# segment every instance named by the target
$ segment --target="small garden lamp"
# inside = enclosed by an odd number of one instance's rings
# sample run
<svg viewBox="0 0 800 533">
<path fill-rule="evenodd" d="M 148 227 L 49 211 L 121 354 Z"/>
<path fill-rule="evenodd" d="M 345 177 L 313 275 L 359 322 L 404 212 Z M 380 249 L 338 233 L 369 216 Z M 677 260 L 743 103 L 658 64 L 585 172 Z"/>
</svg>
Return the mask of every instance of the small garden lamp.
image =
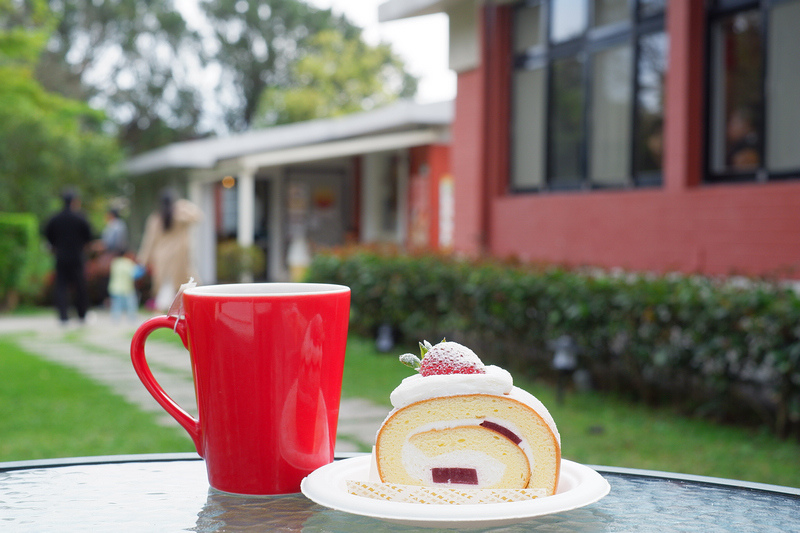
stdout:
<svg viewBox="0 0 800 533">
<path fill-rule="evenodd" d="M 393 349 L 395 342 L 392 327 L 388 324 L 383 324 L 379 326 L 376 339 L 376 349 L 380 352 L 385 353 Z"/>
<path fill-rule="evenodd" d="M 580 350 L 576 342 L 568 335 L 562 335 L 555 340 L 550 342 L 549 346 L 554 352 L 554 356 L 552 362 L 553 368 L 558 372 L 557 391 L 557 402 L 562 405 L 563 402 L 566 382 L 567 378 L 573 374 L 577 368 L 578 364 L 577 356 Z"/>
</svg>

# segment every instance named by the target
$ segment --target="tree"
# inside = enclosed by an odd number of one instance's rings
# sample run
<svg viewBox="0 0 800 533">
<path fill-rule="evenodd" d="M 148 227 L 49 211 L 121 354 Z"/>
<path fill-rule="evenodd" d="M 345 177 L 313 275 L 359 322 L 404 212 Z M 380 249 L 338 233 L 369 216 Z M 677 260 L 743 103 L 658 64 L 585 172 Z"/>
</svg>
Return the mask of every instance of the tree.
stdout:
<svg viewBox="0 0 800 533">
<path fill-rule="evenodd" d="M 292 66 L 301 59 L 308 63 L 312 54 L 332 55 L 322 51 L 326 43 L 318 36 L 327 30 L 336 30 L 343 40 L 329 39 L 329 45 L 344 46 L 347 54 L 365 53 L 374 59 L 357 59 L 364 77 L 370 73 L 381 80 L 402 86 L 389 89 L 359 79 L 359 90 L 345 88 L 350 96 L 330 98 L 335 85 L 325 89 L 327 106 L 347 101 L 348 110 L 355 110 L 348 100 L 357 97 L 361 109 L 386 102 L 396 94 L 411 95 L 416 83 L 402 72 L 402 65 L 382 46 L 379 53 L 360 42 L 361 30 L 341 16 L 309 6 L 299 0 L 199 0 L 199 19 L 191 26 L 172 0 L 50 0 L 59 21 L 36 70 L 37 79 L 49 90 L 90 103 L 93 107 L 105 110 L 118 127 L 119 142 L 132 154 L 174 142 L 227 131 L 243 131 L 252 125 L 265 89 L 309 87 L 296 77 L 305 75 L 311 66 L 296 69 Z M 211 76 L 218 79 L 212 102 L 198 87 Z M 362 97 L 369 84 L 377 90 L 373 103 Z M 282 97 L 276 104 L 283 109 L 287 104 Z M 382 66 L 365 65 L 377 58 Z M 217 107 L 219 120 L 208 110 Z M 332 85 L 335 78 L 319 82 Z M 32 0 L 0 0 L 24 2 Z"/>
<path fill-rule="evenodd" d="M 41 219 L 52 210 L 60 188 L 68 184 L 79 184 L 89 194 L 109 191 L 112 187 L 114 166 L 120 159 L 120 153 L 113 137 L 101 132 L 106 119 L 103 113 L 92 109 L 85 104 L 47 91 L 34 79 L 33 71 L 36 60 L 48 37 L 53 20 L 44 3 L 35 1 L 23 3 L 10 0 L 0 0 L 0 191 L 0 211 L 31 211 Z"/>
<path fill-rule="evenodd" d="M 193 67 L 200 68 L 205 60 L 199 35 L 188 28 L 185 19 L 170 0 L 60 0 L 51 4 L 60 21 L 38 66 L 37 77 L 47 89 L 91 103 L 95 107 L 104 109 L 118 125 L 121 142 L 134 153 L 198 135 L 197 126 L 204 104 L 191 76 Z"/>
<path fill-rule="evenodd" d="M 265 126 L 342 115 L 372 108 L 380 107 L 400 97 L 411 97 L 416 90 L 416 79 L 405 72 L 402 63 L 385 44 L 373 47 L 358 38 L 347 38 L 338 30 L 323 30 L 311 38 L 303 56 L 290 66 L 291 84 L 283 87 L 267 87 L 260 97 L 254 125 Z"/>
<path fill-rule="evenodd" d="M 350 111 L 355 109 L 344 95 L 331 98 L 331 93 L 340 90 L 355 96 L 367 87 L 363 80 L 356 82 L 361 89 L 355 90 L 340 83 L 345 71 L 341 68 L 324 78 L 315 72 L 313 55 L 321 54 L 327 69 L 335 58 L 335 51 L 325 50 L 326 46 L 340 46 L 340 51 L 349 54 L 348 61 L 358 52 L 370 53 L 371 59 L 358 59 L 359 76 L 368 73 L 380 76 L 382 68 L 402 71 L 402 66 L 383 46 L 372 52 L 361 40 L 361 30 L 342 17 L 333 15 L 330 10 L 319 10 L 296 0 L 274 0 L 268 3 L 244 0 L 204 0 L 202 6 L 213 28 L 220 47 L 215 59 L 223 66 L 219 90 L 222 98 L 230 102 L 226 119 L 227 126 L 235 131 L 243 130 L 252 125 L 257 115 L 264 117 L 275 114 L 263 107 L 273 101 L 278 107 L 277 114 L 285 114 L 287 109 L 297 108 L 297 98 L 289 98 L 293 102 L 287 102 L 288 91 L 300 88 L 311 89 L 316 80 L 325 85 L 324 94 L 317 93 L 309 96 L 327 102 L 309 106 L 318 109 L 346 102 Z M 410 77 L 402 77 L 406 95 L 413 90 Z M 302 118 L 313 116 L 312 112 L 301 112 L 294 116 Z M 377 58 L 384 62 L 377 68 L 371 64 Z M 294 67 L 299 60 L 306 63 L 303 67 Z M 279 121 L 292 120 L 290 116 L 283 116 Z M 262 101 L 262 94 L 266 89 L 269 94 Z M 361 105 L 367 103 L 359 96 Z M 378 100 L 384 100 L 383 96 L 377 95 Z M 371 83 L 372 88 L 381 83 Z"/>
<path fill-rule="evenodd" d="M 0 66 L 23 65 L 34 63 L 55 21 L 46 5 L 45 0 L 32 0 L 20 3 L 14 0 L 0 0 Z"/>
</svg>

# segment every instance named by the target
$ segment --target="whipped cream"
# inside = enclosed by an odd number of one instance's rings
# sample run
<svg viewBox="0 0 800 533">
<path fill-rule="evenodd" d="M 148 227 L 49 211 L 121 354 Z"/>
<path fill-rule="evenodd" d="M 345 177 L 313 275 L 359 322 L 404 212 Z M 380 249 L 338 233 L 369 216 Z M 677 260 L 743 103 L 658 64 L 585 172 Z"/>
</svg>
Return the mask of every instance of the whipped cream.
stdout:
<svg viewBox="0 0 800 533">
<path fill-rule="evenodd" d="M 486 365 L 484 374 L 456 374 L 423 376 L 418 374 L 405 378 L 390 395 L 390 401 L 395 409 L 399 409 L 416 402 L 436 397 L 472 394 L 487 394 L 499 396 L 509 394 L 513 387 L 513 379 L 510 373 L 504 369 L 493 365 Z"/>
</svg>

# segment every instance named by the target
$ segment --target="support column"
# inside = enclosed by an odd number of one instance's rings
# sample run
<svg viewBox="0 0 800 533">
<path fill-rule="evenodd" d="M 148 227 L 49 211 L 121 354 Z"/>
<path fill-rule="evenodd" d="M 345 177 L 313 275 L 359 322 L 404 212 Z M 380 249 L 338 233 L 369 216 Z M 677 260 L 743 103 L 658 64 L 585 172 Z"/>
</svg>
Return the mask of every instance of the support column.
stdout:
<svg viewBox="0 0 800 533">
<path fill-rule="evenodd" d="M 270 196 L 270 206 L 269 213 L 270 219 L 269 232 L 268 272 L 270 281 L 285 281 L 288 277 L 284 260 L 284 237 L 285 233 L 284 228 L 284 216 L 283 212 L 284 204 L 284 180 L 283 171 L 281 168 L 271 180 L 272 186 L 272 190 Z"/>
<path fill-rule="evenodd" d="M 370 243 L 380 240 L 381 225 L 380 220 L 381 198 L 381 188 L 384 178 L 384 174 L 388 172 L 384 158 L 381 154 L 370 153 L 363 156 L 362 163 L 363 167 L 362 174 L 362 192 L 358 208 L 361 212 L 360 217 L 362 221 L 361 232 L 359 236 L 360 242 Z"/>
<path fill-rule="evenodd" d="M 705 41 L 705 3 L 688 0 L 675 0 L 670 2 L 666 17 L 666 29 L 669 36 L 668 75 L 666 79 L 664 113 L 664 188 L 671 192 L 682 192 L 702 184 L 703 162 L 703 94 L 704 54 L 696 52 L 703 49 Z"/>
<path fill-rule="evenodd" d="M 237 176 L 237 243 L 244 248 L 248 248 L 254 244 L 254 218 L 255 188 L 254 169 L 245 169 Z M 251 267 L 248 260 L 243 266 L 243 270 L 240 275 L 240 282 L 252 282 L 253 278 L 252 265 Z"/>
<path fill-rule="evenodd" d="M 407 246 L 408 226 L 409 221 L 408 211 L 409 207 L 408 203 L 410 168 L 410 163 L 408 150 L 401 150 L 397 152 L 397 159 L 398 169 L 397 178 L 398 182 L 397 215 L 396 241 L 399 246 Z"/>
<path fill-rule="evenodd" d="M 240 246 L 244 247 L 248 247 L 252 245 L 254 241 L 254 215 L 255 193 L 255 173 L 253 169 L 245 169 L 237 176 L 237 204 L 238 208 L 237 229 L 237 241 Z"/>
<path fill-rule="evenodd" d="M 216 282 L 216 239 L 214 223 L 215 217 L 213 197 L 213 186 L 198 179 L 191 179 L 188 186 L 188 199 L 199 207 L 203 213 L 203 218 L 192 230 L 192 259 L 199 277 L 198 284 L 208 284 Z"/>
</svg>

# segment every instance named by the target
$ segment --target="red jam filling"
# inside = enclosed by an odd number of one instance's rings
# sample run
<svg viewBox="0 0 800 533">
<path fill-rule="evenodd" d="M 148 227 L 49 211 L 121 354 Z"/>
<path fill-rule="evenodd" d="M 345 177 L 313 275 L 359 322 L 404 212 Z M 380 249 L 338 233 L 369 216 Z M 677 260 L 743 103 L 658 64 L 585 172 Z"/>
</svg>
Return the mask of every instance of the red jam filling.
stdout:
<svg viewBox="0 0 800 533">
<path fill-rule="evenodd" d="M 513 442 L 518 445 L 522 439 L 514 433 L 502 426 L 498 424 L 484 420 L 480 425 L 481 426 L 499 433 L 506 437 Z"/>
<path fill-rule="evenodd" d="M 432 468 L 432 479 L 434 483 L 443 484 L 451 483 L 454 484 L 463 484 L 478 485 L 478 478 L 476 469 L 470 468 L 458 468 L 452 467 L 450 468 Z"/>
</svg>

